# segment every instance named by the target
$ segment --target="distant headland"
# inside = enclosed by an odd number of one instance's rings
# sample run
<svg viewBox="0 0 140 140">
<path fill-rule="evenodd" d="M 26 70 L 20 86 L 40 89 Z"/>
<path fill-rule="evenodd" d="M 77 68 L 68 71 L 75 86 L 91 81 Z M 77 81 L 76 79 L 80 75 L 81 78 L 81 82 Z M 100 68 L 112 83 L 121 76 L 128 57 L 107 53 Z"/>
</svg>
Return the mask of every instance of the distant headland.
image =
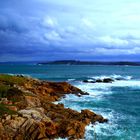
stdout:
<svg viewBox="0 0 140 140">
<path fill-rule="evenodd" d="M 31 65 L 29 64 L 40 65 L 112 65 L 127 66 L 140 66 L 140 61 L 89 61 L 73 60 L 57 60 L 53 61 L 27 61 L 21 62 L 23 61 L 19 62 L 21 61 L 13 62 L 8 61 L 10 62 L 0 62 L 0 64 L 5 64 L 16 65 L 27 64 Z"/>
<path fill-rule="evenodd" d="M 60 61 L 55 61 L 41 62 L 37 64 L 47 65 L 45 64 L 51 64 L 51 65 L 55 64 L 59 65 L 63 64 L 72 65 L 121 65 L 136 66 L 140 66 L 140 62 L 136 62 L 122 61 L 113 62 L 109 61 L 111 62 L 97 61 L 84 61 L 70 60 L 58 60 Z"/>
</svg>

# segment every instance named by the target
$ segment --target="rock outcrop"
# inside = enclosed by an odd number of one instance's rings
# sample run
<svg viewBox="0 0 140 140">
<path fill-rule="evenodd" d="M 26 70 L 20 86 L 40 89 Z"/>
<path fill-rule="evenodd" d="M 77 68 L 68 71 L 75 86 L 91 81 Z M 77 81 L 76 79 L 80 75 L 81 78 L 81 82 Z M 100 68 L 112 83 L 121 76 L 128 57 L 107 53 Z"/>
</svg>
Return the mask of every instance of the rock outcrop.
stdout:
<svg viewBox="0 0 140 140">
<path fill-rule="evenodd" d="M 0 139 L 5 140 L 9 140 L 13 139 L 20 140 L 54 139 L 59 137 L 63 138 L 74 139 L 82 139 L 84 136 L 86 124 L 94 123 L 97 121 L 101 123 L 108 121 L 100 115 L 95 114 L 95 113 L 88 110 L 82 110 L 81 113 L 68 108 L 64 108 L 64 104 L 54 104 L 53 102 L 58 100 L 66 94 L 74 94 L 78 96 L 88 94 L 75 87 L 65 82 L 53 82 L 41 81 L 36 79 L 28 78 L 19 75 L 17 76 L 0 75 Z"/>
<path fill-rule="evenodd" d="M 84 83 L 111 83 L 115 81 L 114 79 L 110 78 L 102 78 L 104 79 L 99 79 L 87 80 L 83 80 Z"/>
</svg>

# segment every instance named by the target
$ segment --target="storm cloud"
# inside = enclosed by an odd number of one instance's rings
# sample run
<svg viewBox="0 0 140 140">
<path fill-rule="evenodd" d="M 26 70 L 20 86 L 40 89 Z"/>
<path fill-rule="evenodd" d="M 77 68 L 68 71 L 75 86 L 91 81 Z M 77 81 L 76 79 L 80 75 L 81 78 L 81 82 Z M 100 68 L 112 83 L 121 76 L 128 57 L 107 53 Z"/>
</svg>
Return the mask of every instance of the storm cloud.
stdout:
<svg viewBox="0 0 140 140">
<path fill-rule="evenodd" d="M 140 11 L 139 7 L 140 3 L 138 0 L 102 0 L 98 1 L 86 0 L 73 0 L 69 1 L 61 0 L 20 0 L 5 0 L 0 2 L 0 61 L 24 61 L 66 59 L 96 60 L 132 60 L 139 61 L 140 49 Z"/>
</svg>

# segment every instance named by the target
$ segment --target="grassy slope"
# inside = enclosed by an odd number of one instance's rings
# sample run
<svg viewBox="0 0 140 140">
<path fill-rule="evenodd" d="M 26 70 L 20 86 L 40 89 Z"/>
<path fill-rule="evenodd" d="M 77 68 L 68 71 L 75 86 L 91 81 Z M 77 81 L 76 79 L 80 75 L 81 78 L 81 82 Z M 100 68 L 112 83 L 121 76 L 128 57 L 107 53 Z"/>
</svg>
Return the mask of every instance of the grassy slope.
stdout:
<svg viewBox="0 0 140 140">
<path fill-rule="evenodd" d="M 8 115 L 15 114 L 16 114 L 16 111 L 13 111 L 7 108 L 6 105 L 2 104 L 0 104 L 0 117 L 1 117 L 5 114 L 10 114 Z"/>
<path fill-rule="evenodd" d="M 14 84 L 21 85 L 25 83 L 27 79 L 23 77 L 18 76 L 14 76 L 8 75 L 0 74 L 0 83 L 5 83 L 7 85 L 13 85 Z"/>
<path fill-rule="evenodd" d="M 0 101 L 2 97 L 3 98 L 8 98 L 8 100 L 12 101 L 13 103 L 15 102 L 17 102 L 21 99 L 18 97 L 23 95 L 23 93 L 21 91 L 16 88 L 13 87 L 14 84 L 19 85 L 23 85 L 26 81 L 27 80 L 23 77 L 19 77 L 15 76 L 7 75 L 0 74 Z M 13 114 L 17 112 L 8 109 L 7 107 L 8 106 L 1 103 L 0 104 L 0 117 L 4 114 Z"/>
</svg>

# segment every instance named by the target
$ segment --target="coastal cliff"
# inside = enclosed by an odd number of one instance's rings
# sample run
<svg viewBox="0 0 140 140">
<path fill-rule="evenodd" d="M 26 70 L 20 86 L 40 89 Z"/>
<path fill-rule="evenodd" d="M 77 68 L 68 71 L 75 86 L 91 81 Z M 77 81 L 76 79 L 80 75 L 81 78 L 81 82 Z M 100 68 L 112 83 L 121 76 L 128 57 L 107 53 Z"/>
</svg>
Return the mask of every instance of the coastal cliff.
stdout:
<svg viewBox="0 0 140 140">
<path fill-rule="evenodd" d="M 61 137 L 62 138 L 75 139 L 79 139 L 84 138 L 85 128 L 88 124 L 98 122 L 102 123 L 107 121 L 107 119 L 104 119 L 102 116 L 88 110 L 81 110 L 81 112 L 76 111 L 68 108 L 65 108 L 63 104 L 54 104 L 53 102 L 59 100 L 67 94 L 74 94 L 78 96 L 88 94 L 75 87 L 66 82 L 56 82 L 40 81 L 40 80 L 22 76 L 22 75 L 13 76 L 9 75 L 2 75 L 1 73 L 0 78 L 0 139 L 5 140 L 12 140 L 10 139 L 22 140 L 53 139 Z"/>
</svg>

